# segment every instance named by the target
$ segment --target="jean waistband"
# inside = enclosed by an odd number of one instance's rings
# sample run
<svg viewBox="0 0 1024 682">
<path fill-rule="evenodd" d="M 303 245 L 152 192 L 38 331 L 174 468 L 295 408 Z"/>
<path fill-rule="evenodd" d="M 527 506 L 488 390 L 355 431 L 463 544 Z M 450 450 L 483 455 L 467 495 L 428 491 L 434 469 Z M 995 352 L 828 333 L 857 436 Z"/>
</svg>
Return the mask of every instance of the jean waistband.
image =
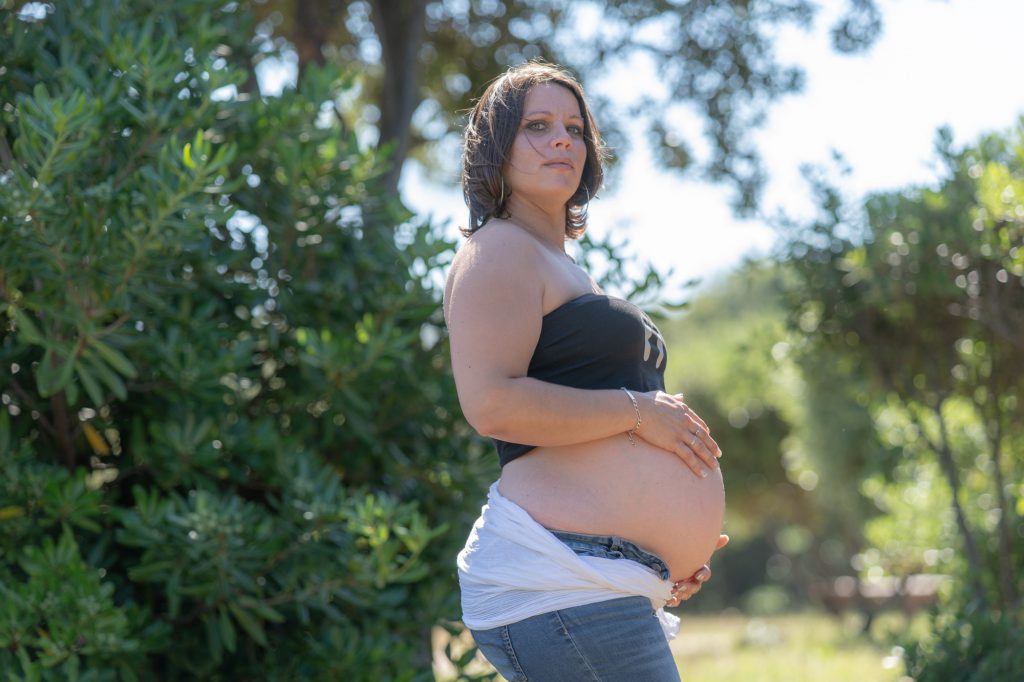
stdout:
<svg viewBox="0 0 1024 682">
<path fill-rule="evenodd" d="M 655 554 L 645 551 L 632 542 L 621 537 L 609 535 L 596 535 L 555 530 L 549 530 L 552 534 L 579 555 L 615 559 L 628 559 L 639 563 L 651 569 L 663 579 L 668 579 L 670 573 L 666 563 Z"/>
</svg>

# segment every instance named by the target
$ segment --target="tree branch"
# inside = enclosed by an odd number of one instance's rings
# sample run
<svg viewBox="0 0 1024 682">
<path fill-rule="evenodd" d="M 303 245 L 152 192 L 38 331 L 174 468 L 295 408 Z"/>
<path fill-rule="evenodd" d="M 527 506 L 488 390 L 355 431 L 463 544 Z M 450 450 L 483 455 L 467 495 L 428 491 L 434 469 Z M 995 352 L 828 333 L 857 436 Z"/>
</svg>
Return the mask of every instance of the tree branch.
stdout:
<svg viewBox="0 0 1024 682">
<path fill-rule="evenodd" d="M 71 419 L 69 418 L 65 392 L 59 391 L 51 397 L 51 407 L 53 411 L 56 441 L 65 459 L 65 464 L 69 470 L 73 470 L 76 464 L 77 456 L 71 436 Z"/>
<path fill-rule="evenodd" d="M 397 191 L 401 170 L 411 148 L 411 118 L 422 99 L 419 89 L 419 71 L 418 56 L 424 40 L 426 0 L 373 0 L 371 16 L 382 50 L 382 60 L 385 70 L 385 76 L 382 81 L 381 108 L 379 145 L 391 145 L 391 167 L 385 178 L 385 187 L 392 191 Z"/>
<path fill-rule="evenodd" d="M 1006 496 L 1006 487 L 1002 469 L 1003 413 L 999 404 L 999 388 L 997 384 L 997 348 L 996 339 L 990 337 L 989 342 L 991 349 L 991 364 L 987 382 L 990 396 L 987 404 L 992 404 L 992 427 L 987 423 L 985 405 L 980 404 L 974 399 L 975 407 L 985 426 L 985 432 L 988 438 L 993 465 L 999 515 L 998 525 L 999 547 L 998 563 L 999 567 L 1000 606 L 1004 611 L 1010 608 L 1017 598 L 1011 563 L 1012 549 L 1008 515 L 1012 512 Z"/>
<path fill-rule="evenodd" d="M 14 161 L 12 152 L 6 138 L 6 132 L 4 128 L 0 126 L 0 171 L 6 171 L 11 170 L 14 166 Z"/>
<path fill-rule="evenodd" d="M 949 445 L 948 430 L 942 410 L 945 401 L 942 397 L 933 409 L 939 422 L 940 434 L 939 448 L 936 452 L 939 456 L 939 460 L 951 490 L 951 496 L 958 526 L 963 537 L 965 550 L 970 568 L 972 586 L 979 604 L 983 607 L 987 603 L 981 578 L 983 571 L 982 563 L 975 539 L 963 508 L 959 500 L 960 490 L 959 478 L 952 451 Z"/>
</svg>

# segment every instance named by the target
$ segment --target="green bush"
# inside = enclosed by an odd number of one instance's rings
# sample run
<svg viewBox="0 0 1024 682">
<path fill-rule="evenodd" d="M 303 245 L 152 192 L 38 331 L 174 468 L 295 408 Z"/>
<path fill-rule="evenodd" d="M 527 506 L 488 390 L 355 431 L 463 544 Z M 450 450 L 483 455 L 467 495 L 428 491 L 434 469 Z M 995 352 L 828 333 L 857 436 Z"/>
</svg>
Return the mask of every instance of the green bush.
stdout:
<svg viewBox="0 0 1024 682">
<path fill-rule="evenodd" d="M 1024 638 L 1024 631 L 1019 624 L 1021 618 L 995 612 L 975 610 L 972 614 L 963 609 L 943 611 L 935 615 L 933 625 L 936 629 L 931 636 L 909 643 L 904 654 L 907 672 L 916 682 L 1002 682 L 1024 679 L 1024 650 L 1020 645 Z"/>
<path fill-rule="evenodd" d="M 431 679 L 430 628 L 458 615 L 453 559 L 497 465 L 462 424 L 448 365 L 437 296 L 421 275 L 451 255 L 452 244 L 436 239 L 380 187 L 387 160 L 362 148 L 336 108 L 358 81 L 329 69 L 309 70 L 298 89 L 263 99 L 254 89 L 254 66 L 271 48 L 271 40 L 254 30 L 244 4 L 190 1 L 35 5 L 0 16 L 0 468 L 0 671 L 10 679 L 314 679 L 381 680 Z"/>
</svg>

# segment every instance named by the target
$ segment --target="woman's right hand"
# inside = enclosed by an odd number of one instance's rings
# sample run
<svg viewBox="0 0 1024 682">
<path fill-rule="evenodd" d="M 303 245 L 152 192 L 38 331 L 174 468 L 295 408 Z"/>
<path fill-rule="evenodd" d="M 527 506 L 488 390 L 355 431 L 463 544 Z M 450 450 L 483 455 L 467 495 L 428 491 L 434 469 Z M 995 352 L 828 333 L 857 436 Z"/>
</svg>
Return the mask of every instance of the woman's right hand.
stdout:
<svg viewBox="0 0 1024 682">
<path fill-rule="evenodd" d="M 653 391 L 637 395 L 642 427 L 633 433 L 651 444 L 676 454 L 697 476 L 706 477 L 708 473 L 718 467 L 717 459 L 722 453 L 716 442 L 711 437 L 706 424 L 684 401 L 682 394 L 668 394 L 662 391 Z"/>
<path fill-rule="evenodd" d="M 672 598 L 667 602 L 666 606 L 671 607 L 676 607 L 683 601 L 688 600 L 699 592 L 703 584 L 711 578 L 710 557 L 707 563 L 692 576 L 684 580 L 674 582 L 672 588 Z M 716 545 L 715 552 L 727 545 L 730 539 L 728 535 L 721 534 Z"/>
</svg>

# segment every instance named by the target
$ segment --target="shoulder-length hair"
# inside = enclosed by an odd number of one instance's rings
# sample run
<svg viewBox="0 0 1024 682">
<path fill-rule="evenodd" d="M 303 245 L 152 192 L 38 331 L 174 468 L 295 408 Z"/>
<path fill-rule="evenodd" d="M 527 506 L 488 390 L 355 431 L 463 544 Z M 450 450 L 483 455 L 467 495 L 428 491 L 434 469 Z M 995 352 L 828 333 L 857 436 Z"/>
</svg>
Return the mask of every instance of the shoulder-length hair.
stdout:
<svg viewBox="0 0 1024 682">
<path fill-rule="evenodd" d="M 494 217 L 507 218 L 508 193 L 505 189 L 501 173 L 519 129 L 527 93 L 535 84 L 556 83 L 572 92 L 578 103 L 584 123 L 584 139 L 586 146 L 586 159 L 579 187 L 566 203 L 566 222 L 565 233 L 568 238 L 578 238 L 586 229 L 588 203 L 601 187 L 604 176 L 603 164 L 606 153 L 598 127 L 588 106 L 580 83 L 563 68 L 543 62 L 534 61 L 513 67 L 490 83 L 474 107 L 465 130 L 461 184 L 465 200 L 470 212 L 470 225 L 461 231 L 468 237 Z"/>
</svg>

